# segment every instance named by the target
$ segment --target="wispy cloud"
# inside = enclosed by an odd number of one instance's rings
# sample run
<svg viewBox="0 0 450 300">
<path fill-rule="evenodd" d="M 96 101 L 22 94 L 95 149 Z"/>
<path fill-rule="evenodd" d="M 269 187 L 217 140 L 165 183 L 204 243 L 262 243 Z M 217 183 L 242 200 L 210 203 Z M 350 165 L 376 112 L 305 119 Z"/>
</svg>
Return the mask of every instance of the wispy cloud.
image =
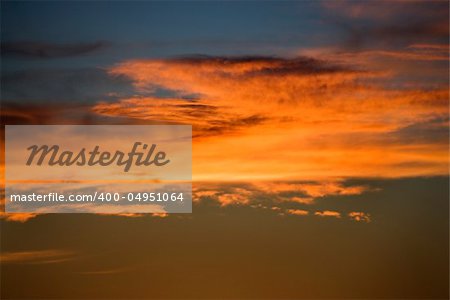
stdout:
<svg viewBox="0 0 450 300">
<path fill-rule="evenodd" d="M 39 264 L 58 263 L 66 261 L 73 259 L 74 254 L 72 251 L 53 249 L 48 250 L 39 250 L 25 251 L 5 252 L 0 254 L 0 261 L 5 264 L 14 263 Z"/>
<path fill-rule="evenodd" d="M 343 46 L 347 48 L 358 49 L 362 49 L 372 47 L 375 45 L 382 45 L 386 48 L 393 46 L 404 45 L 412 41 L 424 43 L 448 39 L 449 32 L 448 23 L 449 15 L 447 1 L 323 1 L 322 5 L 325 9 L 328 15 L 328 19 L 344 32 L 343 40 L 344 40 Z"/>
<path fill-rule="evenodd" d="M 16 56 L 21 57 L 42 59 L 57 58 L 64 58 L 78 56 L 88 54 L 105 48 L 110 44 L 104 41 L 100 41 L 89 43 L 79 43 L 61 44 L 33 41 L 21 41 L 19 42 L 3 42 L 1 46 L 1 52 L 2 56 Z"/>
</svg>

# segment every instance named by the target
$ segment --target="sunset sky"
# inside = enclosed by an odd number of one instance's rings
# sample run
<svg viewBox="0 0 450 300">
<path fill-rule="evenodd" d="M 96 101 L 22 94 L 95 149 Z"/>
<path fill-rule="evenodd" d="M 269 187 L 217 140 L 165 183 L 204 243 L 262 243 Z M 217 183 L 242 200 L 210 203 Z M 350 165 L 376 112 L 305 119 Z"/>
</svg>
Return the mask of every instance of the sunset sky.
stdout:
<svg viewBox="0 0 450 300">
<path fill-rule="evenodd" d="M 286 298 L 448 298 L 449 101 L 449 14 L 447 1 L 233 1 L 213 2 L 179 1 L 20 2 L 6 1 L 1 3 L 1 75 L 2 125 L 9 124 L 187 124 L 192 125 L 193 214 L 170 214 L 97 215 L 93 214 L 1 214 L 1 296 L 7 298 Z"/>
</svg>

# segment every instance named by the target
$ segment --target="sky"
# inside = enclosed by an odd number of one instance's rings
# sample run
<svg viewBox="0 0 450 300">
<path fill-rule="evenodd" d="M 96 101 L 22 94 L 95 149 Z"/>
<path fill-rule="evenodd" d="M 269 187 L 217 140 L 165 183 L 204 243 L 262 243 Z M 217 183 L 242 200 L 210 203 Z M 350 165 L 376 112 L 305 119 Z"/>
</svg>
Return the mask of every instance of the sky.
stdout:
<svg viewBox="0 0 450 300">
<path fill-rule="evenodd" d="M 448 298 L 448 247 L 449 25 L 447 1 L 180 1 L 1 2 L 1 74 L 2 124 L 168 124 L 193 125 L 193 214 L 163 214 L 102 215 L 90 214 L 1 214 L 2 296 L 9 298 L 284 298 Z M 38 276 L 44 273 L 51 277 L 56 285 Z M 17 284 L 19 278 L 30 283 Z"/>
</svg>

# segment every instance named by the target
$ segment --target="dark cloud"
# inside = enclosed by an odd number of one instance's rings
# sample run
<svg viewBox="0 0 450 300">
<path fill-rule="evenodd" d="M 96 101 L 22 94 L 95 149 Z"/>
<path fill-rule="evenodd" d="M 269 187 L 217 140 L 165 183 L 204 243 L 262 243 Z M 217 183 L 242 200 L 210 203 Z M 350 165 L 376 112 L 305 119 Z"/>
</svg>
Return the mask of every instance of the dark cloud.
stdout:
<svg viewBox="0 0 450 300">
<path fill-rule="evenodd" d="M 116 117 L 111 117 L 99 115 L 91 111 L 91 107 L 87 105 L 73 104 L 27 104 L 3 102 L 1 109 L 1 125 L 58 125 L 62 124 L 79 125 L 138 125 L 151 125 L 160 123 L 149 120 L 144 120 L 118 116 Z"/>
<path fill-rule="evenodd" d="M 303 56 L 292 58 L 286 58 L 271 56 L 218 56 L 194 55 L 192 56 L 186 56 L 168 59 L 167 62 L 170 63 L 204 66 L 221 66 L 224 68 L 223 72 L 226 73 L 226 68 L 237 66 L 254 66 L 247 71 L 239 72 L 240 76 L 246 77 L 266 75 L 270 75 L 279 76 L 292 74 L 301 75 L 343 72 L 353 72 L 356 70 L 340 65 L 334 64 L 328 61 Z"/>
<path fill-rule="evenodd" d="M 415 144 L 420 143 L 424 144 L 435 143 L 448 144 L 449 138 L 449 130 L 448 126 L 449 118 L 448 116 L 441 116 L 432 119 L 421 122 L 416 123 L 403 127 L 399 129 L 393 133 L 393 138 L 404 143 L 413 143 Z"/>
<path fill-rule="evenodd" d="M 327 20 L 337 27 L 341 29 L 344 34 L 343 39 L 343 45 L 348 48 L 356 49 L 365 47 L 382 46 L 390 47 L 401 46 L 414 43 L 443 43 L 448 42 L 449 30 L 448 24 L 449 14 L 447 1 L 327 1 L 323 3 L 327 10 Z"/>
<path fill-rule="evenodd" d="M 25 41 L 21 42 L 6 42 L 1 44 L 1 56 L 10 56 L 32 58 L 42 59 L 71 57 L 88 54 L 105 48 L 109 46 L 109 43 L 101 41 L 90 43 L 57 44 L 53 43 L 29 41 Z"/>
<path fill-rule="evenodd" d="M 361 48 L 376 43 L 389 44 L 394 46 L 398 46 L 416 43 L 434 42 L 438 40 L 448 39 L 449 32 L 447 22 L 443 23 L 439 21 L 421 21 L 416 23 L 402 24 L 371 25 L 363 26 L 359 25 L 338 23 L 342 29 L 346 32 L 347 37 L 345 39 L 344 45 L 348 48 Z"/>
<path fill-rule="evenodd" d="M 3 101 L 25 103 L 55 103 L 62 102 L 85 103 L 92 103 L 100 100 L 105 101 L 118 99 L 120 97 L 127 96 L 135 93 L 130 80 L 122 76 L 110 76 L 104 70 L 97 68 L 84 68 L 82 69 L 65 69 L 61 70 L 53 69 L 47 69 L 29 70 L 10 72 L 2 72 L 1 80 L 2 82 L 2 89 L 1 94 Z"/>
<path fill-rule="evenodd" d="M 48 124 L 86 124 L 89 113 L 85 107 L 76 105 L 61 105 L 52 104 L 54 105 L 46 104 L 31 104 L 9 103 L 7 102 L 2 104 L 1 116 L 2 124 L 11 125 L 16 125 L 35 124 L 39 125 Z"/>
<path fill-rule="evenodd" d="M 196 133 L 192 136 L 195 138 L 206 137 L 233 133 L 241 129 L 261 124 L 269 120 L 270 119 L 266 117 L 261 115 L 250 115 L 252 116 L 229 118 L 228 120 L 227 118 L 212 120 L 209 122 L 207 126 L 194 126 L 193 128 Z"/>
</svg>

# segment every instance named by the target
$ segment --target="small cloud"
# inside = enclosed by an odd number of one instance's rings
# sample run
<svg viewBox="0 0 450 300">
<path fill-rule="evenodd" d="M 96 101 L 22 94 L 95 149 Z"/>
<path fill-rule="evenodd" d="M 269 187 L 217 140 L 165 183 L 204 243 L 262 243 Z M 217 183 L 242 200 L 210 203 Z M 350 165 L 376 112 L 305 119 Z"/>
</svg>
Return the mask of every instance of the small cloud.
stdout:
<svg viewBox="0 0 450 300">
<path fill-rule="evenodd" d="M 7 221 L 14 221 L 23 223 L 37 216 L 37 214 L 33 213 L 12 213 L 0 212 L 0 219 L 4 219 Z"/>
<path fill-rule="evenodd" d="M 236 205 L 240 205 L 244 204 L 245 205 L 250 203 L 250 201 L 247 195 L 236 193 L 230 194 L 232 193 L 228 193 L 217 196 L 217 199 L 219 202 L 221 206 Z"/>
<path fill-rule="evenodd" d="M 289 209 L 285 211 L 287 212 L 286 213 L 293 215 L 304 216 L 308 215 L 309 213 L 308 211 L 299 209 Z"/>
<path fill-rule="evenodd" d="M 348 196 L 353 195 L 359 195 L 370 190 L 367 186 L 345 186 L 341 181 L 335 181 L 298 182 L 274 182 L 270 183 L 266 182 L 262 183 L 254 183 L 255 188 L 263 192 L 276 196 L 280 201 L 287 202 L 294 202 L 308 205 L 313 204 L 315 199 L 328 196 L 333 196 L 344 195 Z M 296 193 L 297 195 L 290 197 L 282 196 L 286 193 Z"/>
<path fill-rule="evenodd" d="M 154 217 L 163 218 L 168 217 L 168 213 L 152 213 L 151 216 Z"/>
<path fill-rule="evenodd" d="M 350 212 L 348 215 L 351 219 L 360 222 L 367 222 L 367 223 L 371 222 L 371 218 L 370 214 L 362 212 Z"/>
<path fill-rule="evenodd" d="M 211 200 L 217 202 L 222 206 L 235 205 L 247 205 L 251 206 L 250 198 L 253 192 L 253 191 L 248 189 L 245 185 L 241 187 L 230 187 L 226 185 L 218 185 L 220 186 L 213 185 L 213 186 L 198 188 L 193 187 L 193 203 L 199 202 L 203 200 Z M 255 205 L 255 207 L 262 208 L 259 206 Z"/>
<path fill-rule="evenodd" d="M 291 198 L 290 197 L 290 201 L 302 204 L 310 205 L 314 203 L 314 198 L 310 197 L 301 197 L 295 196 Z"/>
<path fill-rule="evenodd" d="M 139 213 L 116 213 L 118 214 L 110 213 L 99 213 L 99 215 L 107 215 L 111 216 L 128 217 L 133 217 L 131 218 L 141 217 L 145 216 L 145 214 Z"/>
<path fill-rule="evenodd" d="M 210 190 L 205 190 L 197 191 L 193 190 L 193 202 L 200 201 L 201 198 L 208 197 L 212 197 L 216 196 L 219 192 L 220 191 Z"/>
<path fill-rule="evenodd" d="M 336 211 L 332 211 L 326 210 L 324 211 L 316 211 L 314 214 L 314 215 L 322 217 L 330 217 L 341 218 L 341 213 L 340 213 Z"/>
</svg>

